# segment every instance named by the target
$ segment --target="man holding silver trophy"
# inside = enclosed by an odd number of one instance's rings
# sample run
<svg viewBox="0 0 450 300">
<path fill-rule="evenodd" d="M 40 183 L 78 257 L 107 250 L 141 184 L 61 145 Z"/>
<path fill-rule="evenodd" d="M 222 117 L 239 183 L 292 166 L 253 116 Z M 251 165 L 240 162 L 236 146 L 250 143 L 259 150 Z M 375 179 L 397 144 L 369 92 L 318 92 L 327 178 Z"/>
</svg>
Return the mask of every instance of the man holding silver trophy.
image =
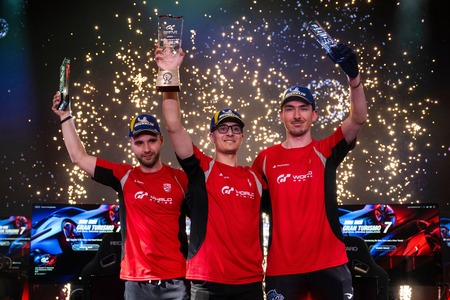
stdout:
<svg viewBox="0 0 450 300">
<path fill-rule="evenodd" d="M 249 168 L 237 165 L 237 155 L 244 138 L 244 121 L 240 114 L 229 108 L 222 109 L 214 113 L 210 121 L 209 138 L 215 149 L 215 157 L 206 156 L 193 142 L 188 132 L 182 124 L 178 87 L 164 80 L 164 74 L 170 71 L 172 83 L 178 82 L 178 70 L 185 56 L 182 50 L 174 51 L 172 45 L 166 37 L 160 37 L 160 43 L 155 51 L 155 59 L 158 66 L 157 89 L 162 92 L 163 118 L 178 160 L 188 177 L 188 206 L 191 218 L 190 242 L 187 263 L 186 278 L 191 280 L 191 299 L 196 300 L 216 299 L 227 300 L 263 300 L 263 261 L 261 225 L 262 180 Z"/>
<path fill-rule="evenodd" d="M 252 166 L 259 175 L 266 179 L 270 191 L 271 242 L 268 253 L 265 286 L 267 300 L 316 299 L 322 300 L 353 299 L 352 276 L 346 264 L 348 260 L 339 221 L 336 187 L 336 174 L 338 166 L 355 146 L 358 133 L 367 119 L 367 103 L 355 53 L 347 44 L 335 42 L 317 22 L 306 24 L 307 29 L 324 48 L 333 62 L 338 64 L 347 76 L 350 99 L 350 114 L 334 132 L 325 139 L 317 140 L 312 138 L 311 127 L 318 117 L 317 101 L 307 87 L 295 85 L 285 90 L 281 97 L 279 117 L 285 128 L 286 139 L 281 143 L 267 148 L 259 153 Z"/>
<path fill-rule="evenodd" d="M 284 91 L 280 104 L 280 118 L 286 129 L 286 140 L 280 144 L 268 148 L 260 153 L 252 166 L 260 178 L 265 178 L 270 192 L 271 242 L 269 249 L 265 282 L 266 300 L 310 299 L 329 300 L 353 298 L 352 277 L 346 264 L 348 260 L 338 218 L 336 191 L 336 170 L 350 150 L 354 148 L 359 131 L 367 119 L 367 105 L 355 52 L 347 44 L 335 42 L 317 22 L 311 22 L 304 26 L 323 47 L 333 62 L 339 65 L 347 76 L 350 94 L 350 115 L 331 135 L 322 140 L 313 140 L 311 133 L 312 123 L 318 119 L 316 100 L 309 89 L 296 84 Z M 194 198 L 195 217 L 199 209 L 199 203 L 204 204 L 200 225 L 193 220 L 194 232 L 199 229 L 200 235 L 191 235 L 191 248 L 188 259 L 187 278 L 192 279 L 191 299 L 261 299 L 256 291 L 259 286 L 257 279 L 259 259 L 248 258 L 248 262 L 253 262 L 255 272 L 253 289 L 255 294 L 232 294 L 242 288 L 252 291 L 248 284 L 236 285 L 239 281 L 223 282 L 214 277 L 217 273 L 209 273 L 204 270 L 214 270 L 212 266 L 218 262 L 227 261 L 227 257 L 217 257 L 218 261 L 210 261 L 201 253 L 203 247 L 214 253 L 213 248 L 220 249 L 220 244 L 203 244 L 210 216 L 208 210 L 211 199 L 202 202 Z M 199 150 L 195 147 L 181 124 L 178 93 L 163 92 L 163 113 L 171 139 L 180 162 L 190 178 L 198 179 L 199 174 L 204 174 L 202 178 L 206 181 L 211 170 L 192 167 L 200 165 L 203 159 Z M 173 70 L 171 74 L 178 74 L 178 69 L 183 59 L 183 54 L 170 56 L 170 46 L 167 42 L 155 50 L 159 79 L 165 70 Z M 222 130 L 219 122 L 214 122 L 215 116 L 211 121 L 211 139 L 220 158 L 220 145 L 217 134 L 240 135 L 243 125 L 242 119 L 236 116 L 227 118 Z M 204 197 L 218 194 L 208 183 L 202 188 Z M 248 250 L 242 249 L 243 253 L 235 253 L 233 260 L 244 258 Z M 239 273 L 223 274 L 223 276 L 236 279 Z M 235 228 L 234 235 L 240 236 L 242 232 Z M 249 227 L 245 230 L 258 232 L 258 229 Z M 206 273 L 202 274 L 194 272 L 201 269 Z M 248 210 L 242 206 L 240 214 Z M 212 294 L 226 296 L 216 298 Z M 221 111 L 215 114 L 220 116 Z"/>
</svg>

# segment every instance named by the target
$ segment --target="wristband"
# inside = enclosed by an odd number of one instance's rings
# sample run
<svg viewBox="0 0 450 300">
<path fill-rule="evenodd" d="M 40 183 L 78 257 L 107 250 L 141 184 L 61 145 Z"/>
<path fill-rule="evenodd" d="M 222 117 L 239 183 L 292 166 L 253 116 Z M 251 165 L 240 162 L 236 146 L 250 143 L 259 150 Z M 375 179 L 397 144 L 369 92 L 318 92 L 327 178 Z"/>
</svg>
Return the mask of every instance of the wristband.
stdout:
<svg viewBox="0 0 450 300">
<path fill-rule="evenodd" d="M 355 89 L 359 87 L 362 83 L 362 79 L 361 78 L 358 84 L 354 86 L 350 85 L 350 82 L 348 82 L 348 84 L 351 89 Z"/>
<path fill-rule="evenodd" d="M 70 115 L 68 116 L 62 120 L 61 119 L 60 124 L 62 124 L 68 120 L 72 118 L 72 115 Z"/>
</svg>

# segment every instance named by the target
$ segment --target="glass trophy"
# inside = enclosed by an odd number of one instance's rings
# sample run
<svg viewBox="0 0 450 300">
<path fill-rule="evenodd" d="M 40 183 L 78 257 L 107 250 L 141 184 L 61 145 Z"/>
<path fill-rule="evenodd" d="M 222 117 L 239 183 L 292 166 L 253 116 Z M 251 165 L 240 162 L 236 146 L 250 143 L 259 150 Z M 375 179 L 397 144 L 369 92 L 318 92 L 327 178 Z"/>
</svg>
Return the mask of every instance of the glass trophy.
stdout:
<svg viewBox="0 0 450 300">
<path fill-rule="evenodd" d="M 326 31 L 317 20 L 313 21 L 303 23 L 303 28 L 308 31 L 323 48 L 329 53 L 330 53 L 331 49 L 331 47 L 336 46 L 336 42 Z"/>
<path fill-rule="evenodd" d="M 167 59 L 175 58 L 179 53 L 181 47 L 183 24 L 184 21 L 183 16 L 173 16 L 169 14 L 167 15 L 160 15 L 158 18 L 158 39 L 159 47 L 165 50 L 164 51 Z M 163 92 L 180 91 L 179 82 L 178 70 L 167 70 L 159 69 L 156 84 L 156 89 Z M 171 55 L 171 58 L 166 56 Z"/>
<path fill-rule="evenodd" d="M 70 66 L 70 59 L 68 58 L 64 58 L 60 68 L 59 90 L 61 96 L 61 100 L 60 103 L 57 108 L 58 110 L 65 111 L 69 105 L 70 103 L 69 92 L 69 88 Z"/>
</svg>

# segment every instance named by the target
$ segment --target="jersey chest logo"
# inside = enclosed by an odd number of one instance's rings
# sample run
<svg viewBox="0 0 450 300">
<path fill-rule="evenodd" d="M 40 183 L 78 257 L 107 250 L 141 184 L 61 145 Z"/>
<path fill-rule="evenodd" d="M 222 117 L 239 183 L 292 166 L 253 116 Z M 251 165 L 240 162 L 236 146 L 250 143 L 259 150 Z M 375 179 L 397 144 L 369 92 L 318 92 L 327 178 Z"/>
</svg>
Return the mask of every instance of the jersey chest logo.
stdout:
<svg viewBox="0 0 450 300">
<path fill-rule="evenodd" d="M 280 174 L 276 179 L 277 183 L 280 184 L 288 182 L 295 182 L 293 183 L 299 182 L 303 182 L 307 180 L 308 179 L 313 178 L 313 172 L 310 170 L 303 174 L 293 174 L 289 173 L 285 174 Z"/>
<path fill-rule="evenodd" d="M 170 192 L 172 189 L 172 185 L 169 183 L 165 183 L 164 185 L 163 183 L 163 188 L 165 192 Z"/>
</svg>

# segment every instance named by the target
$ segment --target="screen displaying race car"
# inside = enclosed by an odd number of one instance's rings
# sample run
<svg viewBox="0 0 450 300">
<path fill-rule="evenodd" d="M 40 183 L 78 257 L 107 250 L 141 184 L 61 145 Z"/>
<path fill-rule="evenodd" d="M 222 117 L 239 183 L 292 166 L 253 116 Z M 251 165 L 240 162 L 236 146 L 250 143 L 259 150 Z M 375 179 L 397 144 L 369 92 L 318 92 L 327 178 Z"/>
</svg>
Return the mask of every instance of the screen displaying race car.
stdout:
<svg viewBox="0 0 450 300">
<path fill-rule="evenodd" d="M 390 284 L 401 284 L 434 285 L 442 280 L 443 274 L 442 263 L 442 240 L 438 204 L 381 204 L 339 205 L 340 221 L 343 235 L 358 236 L 365 240 L 376 263 L 382 267 L 388 272 L 390 279 Z"/>
<path fill-rule="evenodd" d="M 31 216 L 0 216 L 0 272 L 9 272 L 21 275 L 27 275 L 29 266 L 30 231 L 31 223 Z"/>
<path fill-rule="evenodd" d="M 63 283 L 76 281 L 84 266 L 94 257 L 97 250 L 105 233 L 120 231 L 119 206 L 114 204 L 77 204 L 73 205 L 67 204 L 34 204 L 32 208 L 32 219 L 30 247 L 30 262 L 31 266 L 30 281 L 37 283 Z"/>
</svg>

